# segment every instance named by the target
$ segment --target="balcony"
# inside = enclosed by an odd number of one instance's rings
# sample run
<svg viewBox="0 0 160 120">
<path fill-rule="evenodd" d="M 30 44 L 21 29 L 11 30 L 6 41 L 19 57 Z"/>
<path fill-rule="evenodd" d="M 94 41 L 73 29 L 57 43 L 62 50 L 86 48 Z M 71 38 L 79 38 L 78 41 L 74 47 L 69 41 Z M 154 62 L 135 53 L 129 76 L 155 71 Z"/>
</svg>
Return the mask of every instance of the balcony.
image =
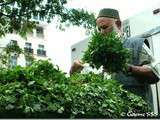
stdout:
<svg viewBox="0 0 160 120">
<path fill-rule="evenodd" d="M 18 44 L 16 40 L 11 40 L 8 44 L 8 46 L 11 46 L 16 45 L 17 47 Z"/>
<path fill-rule="evenodd" d="M 40 56 L 46 56 L 46 51 L 45 50 L 37 49 L 37 55 Z"/>
<path fill-rule="evenodd" d="M 33 50 L 34 49 L 30 48 L 25 47 L 24 50 L 25 52 L 33 54 Z"/>
</svg>

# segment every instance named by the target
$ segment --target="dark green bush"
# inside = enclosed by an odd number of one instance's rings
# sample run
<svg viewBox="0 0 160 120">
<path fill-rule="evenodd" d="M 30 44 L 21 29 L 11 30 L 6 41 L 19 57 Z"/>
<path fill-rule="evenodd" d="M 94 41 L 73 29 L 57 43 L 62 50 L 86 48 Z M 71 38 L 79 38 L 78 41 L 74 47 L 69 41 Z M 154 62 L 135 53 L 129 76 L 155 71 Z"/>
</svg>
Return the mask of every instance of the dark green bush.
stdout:
<svg viewBox="0 0 160 120">
<path fill-rule="evenodd" d="M 130 93 L 122 89 L 122 86 L 114 80 L 105 80 L 102 76 L 93 74 L 94 73 L 86 74 L 75 74 L 71 77 L 67 78 L 63 72 L 59 70 L 57 66 L 52 65 L 49 61 L 39 61 L 34 63 L 29 67 L 25 67 L 25 68 L 18 66 L 14 68 L 6 69 L 1 69 L 0 74 L 0 117 L 3 118 L 65 118 L 121 118 L 126 117 L 126 114 L 131 111 L 135 111 L 139 113 L 144 113 L 149 111 L 149 108 L 145 102 L 141 98 Z"/>
<path fill-rule="evenodd" d="M 126 64 L 129 60 L 130 56 L 130 51 L 127 49 L 123 47 L 122 41 L 120 37 L 119 38 L 115 32 L 108 33 L 107 35 L 103 35 L 100 33 L 95 31 L 92 35 L 91 40 L 89 44 L 88 48 L 85 52 L 82 60 L 85 62 L 89 63 L 92 66 L 98 68 L 103 65 L 104 69 L 107 69 L 107 71 L 113 73 L 113 72 L 117 72 L 123 70 L 124 70 Z"/>
</svg>

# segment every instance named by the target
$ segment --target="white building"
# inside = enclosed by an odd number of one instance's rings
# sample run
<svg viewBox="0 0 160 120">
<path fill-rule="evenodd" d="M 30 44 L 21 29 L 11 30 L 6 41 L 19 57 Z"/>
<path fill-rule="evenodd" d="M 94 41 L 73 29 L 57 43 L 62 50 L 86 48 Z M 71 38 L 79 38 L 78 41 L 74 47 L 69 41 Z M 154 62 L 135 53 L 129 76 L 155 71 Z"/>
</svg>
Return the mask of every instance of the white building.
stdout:
<svg viewBox="0 0 160 120">
<path fill-rule="evenodd" d="M 83 40 L 71 46 L 71 63 L 73 63 L 73 61 L 77 59 L 81 59 L 83 57 L 84 53 L 87 48 L 89 40 L 91 40 L 88 38 L 90 37 L 86 38 Z"/>
<path fill-rule="evenodd" d="M 0 39 L 0 51 L 2 51 L 7 45 L 8 44 L 12 42 L 18 44 L 21 49 L 26 51 L 32 54 L 35 59 L 47 59 L 47 54 L 46 47 L 47 43 L 46 34 L 46 28 L 48 24 L 46 22 L 40 21 L 40 23 L 37 28 L 33 30 L 33 32 L 28 34 L 27 37 L 27 39 L 23 38 L 19 35 L 14 33 L 4 35 L 6 36 L 1 38 Z M 17 56 L 13 54 L 10 61 L 11 66 L 18 65 L 25 66 L 29 64 L 29 62 L 22 53 L 18 58 Z"/>
<path fill-rule="evenodd" d="M 132 17 L 124 21 L 123 22 L 123 30 L 125 34 L 125 37 L 131 37 L 138 36 L 147 38 L 149 41 L 150 48 L 155 58 L 156 59 L 160 61 L 160 23 L 160 8 L 154 7 L 154 8 L 147 10 Z M 84 52 L 87 48 L 89 40 L 89 38 L 87 39 L 85 39 L 71 46 L 71 65 L 75 59 L 81 59 L 84 53 Z M 156 113 L 160 113 L 160 82 L 156 83 L 158 84 L 151 85 L 152 92 L 153 96 L 153 101 L 154 105 L 153 105 L 155 114 Z M 159 69 L 160 71 L 160 68 L 156 68 Z"/>
</svg>

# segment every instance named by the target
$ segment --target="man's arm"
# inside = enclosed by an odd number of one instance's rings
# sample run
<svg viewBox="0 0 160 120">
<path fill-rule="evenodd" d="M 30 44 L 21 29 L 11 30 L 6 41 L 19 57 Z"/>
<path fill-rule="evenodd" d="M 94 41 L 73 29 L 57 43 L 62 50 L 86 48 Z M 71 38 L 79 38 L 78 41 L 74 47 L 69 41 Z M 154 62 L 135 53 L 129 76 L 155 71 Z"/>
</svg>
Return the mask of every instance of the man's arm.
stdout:
<svg viewBox="0 0 160 120">
<path fill-rule="evenodd" d="M 158 79 L 158 78 L 149 66 L 147 65 L 138 66 L 130 65 L 129 68 L 130 66 L 129 70 L 130 68 L 129 72 L 133 73 L 131 74 L 139 75 L 143 77 L 145 77 L 149 79 L 155 79 L 153 80 L 157 79 Z"/>
<path fill-rule="evenodd" d="M 129 71 L 136 75 L 138 75 L 154 81 L 158 81 L 159 79 L 159 73 L 155 70 L 154 69 L 154 65 L 151 63 L 155 62 L 155 60 L 151 51 L 146 45 L 145 43 L 142 48 L 142 51 L 140 57 L 140 64 L 141 62 L 140 66 L 129 65 Z"/>
</svg>

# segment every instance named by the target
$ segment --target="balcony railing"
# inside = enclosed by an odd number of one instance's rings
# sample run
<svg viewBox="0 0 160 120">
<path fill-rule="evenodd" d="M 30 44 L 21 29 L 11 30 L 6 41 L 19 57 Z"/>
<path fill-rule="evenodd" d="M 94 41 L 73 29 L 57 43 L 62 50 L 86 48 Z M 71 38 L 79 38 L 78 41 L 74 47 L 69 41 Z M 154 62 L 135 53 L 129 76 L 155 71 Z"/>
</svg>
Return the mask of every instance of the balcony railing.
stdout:
<svg viewBox="0 0 160 120">
<path fill-rule="evenodd" d="M 37 55 L 40 56 L 46 56 L 46 51 L 44 50 L 37 49 Z"/>
<path fill-rule="evenodd" d="M 10 45 L 18 45 L 18 44 L 16 40 L 12 40 L 7 44 Z"/>
<path fill-rule="evenodd" d="M 24 50 L 25 52 L 33 54 L 33 50 L 34 49 L 30 48 L 25 47 Z"/>
</svg>

